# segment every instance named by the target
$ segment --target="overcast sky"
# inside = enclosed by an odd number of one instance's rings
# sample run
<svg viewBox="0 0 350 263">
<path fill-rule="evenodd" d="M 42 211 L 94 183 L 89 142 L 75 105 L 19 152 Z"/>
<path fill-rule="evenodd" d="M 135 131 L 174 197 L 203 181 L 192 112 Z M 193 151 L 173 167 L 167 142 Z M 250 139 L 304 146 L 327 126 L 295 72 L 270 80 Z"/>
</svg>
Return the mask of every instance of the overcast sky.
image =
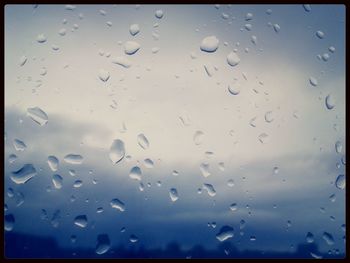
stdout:
<svg viewBox="0 0 350 263">
<path fill-rule="evenodd" d="M 13 231 L 55 237 L 62 246 L 71 247 L 70 236 L 76 234 L 79 246 L 95 247 L 97 234 L 108 232 L 113 246 L 122 243 L 130 246 L 129 235 L 134 234 L 140 238 L 136 245 L 156 248 L 174 240 L 186 248 L 200 243 L 208 248 L 219 244 L 215 236 L 223 225 L 233 226 L 235 233 L 232 242 L 240 249 L 250 248 L 287 251 L 305 241 L 306 232 L 312 232 L 322 251 L 333 249 L 344 250 L 345 191 L 335 187 L 336 177 L 346 171 L 341 159 L 345 154 L 345 8 L 341 5 L 311 5 L 311 12 L 306 12 L 302 5 L 237 5 L 215 7 L 211 5 L 161 6 L 78 5 L 74 10 L 67 10 L 64 5 L 6 5 L 5 10 L 5 202 L 8 207 L 7 214 L 13 214 L 16 220 Z M 27 163 L 33 164 L 38 174 L 24 185 L 17 185 L 8 177 Z M 109 157 L 109 149 L 115 139 L 124 141 L 127 157 L 114 166 Z M 40 107 L 48 116 L 48 123 L 41 127 L 27 115 L 27 108 Z M 202 39 L 214 35 L 219 41 L 218 49 L 211 53 L 200 50 Z M 40 219 L 42 209 L 46 210 L 50 219 L 56 210 L 61 210 L 60 226 L 54 229 L 49 221 Z M 133 166 L 141 167 L 144 191 L 139 191 L 139 182 L 131 179 L 128 174 Z M 66 164 L 62 158 L 71 153 L 83 155 L 84 161 L 79 165 Z M 19 206 L 6 193 L 9 187 L 24 194 L 25 202 Z M 124 53 L 124 43 L 135 40 L 141 47 L 133 56 Z M 80 228 L 73 224 L 74 217 L 82 214 L 88 215 L 88 228 Z M 49 155 L 55 155 L 60 161 L 58 172 L 51 171 L 46 161 Z M 126 204 L 126 212 L 120 212 L 110 207 L 109 203 L 115 197 Z M 226 55 L 235 51 L 241 60 L 237 66 L 229 66 Z M 132 63 L 129 69 L 111 62 L 117 57 L 124 57 Z M 63 176 L 63 187 L 56 190 L 52 182 L 53 173 Z M 212 184 L 217 192 L 212 198 L 204 190 L 198 194 L 204 183 Z M 139 147 L 137 136 L 142 133 L 148 138 L 149 149 Z M 15 151 L 13 139 L 23 140 L 27 147 L 24 151 Z M 210 176 L 204 178 L 200 169 L 200 163 L 209 163 Z M 335 245 L 328 245 L 321 236 L 325 232 L 333 234 Z M 169 188 L 177 188 L 179 199 L 173 203 L 169 196 Z M 138 24 L 141 31 L 134 36 L 128 31 L 131 24 Z M 325 99 L 329 94 L 335 102 L 332 109 L 326 108 Z M 193 142 L 196 131 L 203 132 L 201 145 Z M 106 83 L 98 77 L 101 69 L 110 73 Z M 146 157 L 154 161 L 154 168 L 144 167 Z M 239 234 L 240 220 L 245 220 L 244 236 Z M 343 145 L 341 153 L 334 151 L 337 140 Z M 241 91 L 233 96 L 228 90 L 229 85 Z M 83 180 L 81 188 L 73 188 L 74 180 Z M 159 8 L 164 11 L 160 20 L 154 15 Z M 11 164 L 8 160 L 10 153 L 19 157 Z M 237 203 L 238 211 L 230 211 L 231 203 Z M 46 41 L 40 44 L 37 37 L 43 33 Z M 207 222 L 217 222 L 216 229 L 207 226 Z M 317 87 L 310 84 L 310 77 L 317 79 Z M 231 178 L 236 183 L 232 188 L 226 184 Z M 258 138 L 261 134 L 267 134 L 263 144 Z M 78 175 L 71 176 L 68 169 L 74 169 Z M 212 76 L 207 75 L 204 65 L 211 70 Z M 98 207 L 104 207 L 103 213 L 95 213 Z M 317 36 L 317 31 L 323 31 L 323 39 Z M 222 161 L 225 168 L 223 172 L 218 166 Z M 28 59 L 20 66 L 22 55 Z M 248 12 L 254 16 L 249 20 L 245 17 Z M 329 201 L 332 194 L 336 196 L 335 202 Z M 256 236 L 256 241 L 250 241 L 250 236 Z M 58 33 L 66 28 L 65 36 Z M 278 167 L 278 173 L 274 175 L 274 167 Z M 71 202 L 72 194 L 77 200 Z M 287 229 L 288 219 L 292 225 Z"/>
</svg>

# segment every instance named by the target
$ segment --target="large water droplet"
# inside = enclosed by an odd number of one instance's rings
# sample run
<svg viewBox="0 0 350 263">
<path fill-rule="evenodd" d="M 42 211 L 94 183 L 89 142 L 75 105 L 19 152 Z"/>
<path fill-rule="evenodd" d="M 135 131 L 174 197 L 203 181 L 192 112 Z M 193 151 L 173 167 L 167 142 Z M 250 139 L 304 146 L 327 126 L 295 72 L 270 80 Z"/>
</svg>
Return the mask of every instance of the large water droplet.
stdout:
<svg viewBox="0 0 350 263">
<path fill-rule="evenodd" d="M 201 163 L 199 167 L 201 172 L 204 177 L 206 177 L 210 176 L 209 165 L 208 163 Z"/>
<path fill-rule="evenodd" d="M 125 68 L 127 68 L 131 67 L 132 63 L 131 62 L 128 58 L 121 56 L 119 57 L 114 57 L 116 58 L 112 59 L 112 63 L 119 65 Z"/>
<path fill-rule="evenodd" d="M 56 174 L 54 174 L 52 178 L 52 182 L 53 182 L 55 188 L 58 189 L 62 188 L 63 184 L 63 179 L 60 175 Z"/>
<path fill-rule="evenodd" d="M 146 168 L 153 168 L 154 164 L 152 160 L 147 158 L 147 159 L 144 160 L 144 164 Z"/>
<path fill-rule="evenodd" d="M 106 234 L 99 234 L 97 238 L 97 244 L 95 249 L 95 253 L 99 255 L 105 254 L 110 248 L 111 245 L 110 242 L 109 236 Z"/>
<path fill-rule="evenodd" d="M 212 197 L 216 195 L 216 191 L 213 186 L 214 185 L 204 183 L 203 185 L 203 189 L 205 189 L 207 191 L 208 195 Z"/>
<path fill-rule="evenodd" d="M 141 133 L 141 135 L 140 133 L 137 137 L 138 144 L 144 149 L 145 149 L 149 148 L 149 142 L 145 135 Z"/>
<path fill-rule="evenodd" d="M 27 111 L 28 116 L 35 122 L 40 125 L 42 126 L 46 124 L 48 121 L 48 117 L 46 113 L 41 109 L 39 107 L 35 107 L 33 108 L 28 108 Z"/>
<path fill-rule="evenodd" d="M 141 167 L 136 166 L 134 167 L 130 170 L 129 177 L 132 179 L 136 180 L 141 181 L 142 172 L 140 168 Z"/>
<path fill-rule="evenodd" d="M 48 160 L 47 161 L 49 166 L 51 170 L 55 172 L 56 171 L 58 170 L 59 162 L 58 158 L 54 156 L 48 156 Z"/>
<path fill-rule="evenodd" d="M 333 236 L 329 233 L 328 232 L 324 232 L 322 236 L 322 237 L 326 242 L 328 245 L 332 245 L 334 244 L 334 240 Z"/>
<path fill-rule="evenodd" d="M 204 137 L 204 133 L 201 131 L 196 131 L 193 137 L 193 142 L 194 140 L 195 145 L 199 145 L 202 144 Z"/>
<path fill-rule="evenodd" d="M 116 198 L 110 201 L 110 203 L 111 207 L 122 212 L 126 211 L 125 210 L 125 204 L 121 201 L 118 199 Z"/>
<path fill-rule="evenodd" d="M 216 37 L 217 36 L 207 36 L 209 37 L 205 37 L 202 41 L 200 47 L 201 50 L 207 52 L 214 52 L 218 49 L 219 41 Z"/>
<path fill-rule="evenodd" d="M 327 108 L 328 109 L 330 110 L 334 108 L 336 103 L 335 104 L 335 100 L 331 94 L 330 94 L 326 96 L 325 100 L 325 104 Z"/>
<path fill-rule="evenodd" d="M 113 164 L 117 164 L 119 162 L 124 158 L 125 154 L 125 149 L 124 142 L 121 140 L 117 139 L 115 140 L 114 140 L 110 148 L 110 150 L 109 157 Z"/>
<path fill-rule="evenodd" d="M 132 36 L 134 36 L 140 32 L 140 28 L 138 24 L 134 24 L 130 25 L 129 31 Z"/>
<path fill-rule="evenodd" d="M 37 174 L 36 170 L 32 164 L 25 164 L 23 167 L 18 170 L 14 172 L 12 172 L 11 177 L 10 175 L 11 180 L 17 184 L 23 184 L 27 182 Z"/>
<path fill-rule="evenodd" d="M 64 157 L 64 161 L 70 164 L 81 164 L 83 161 L 83 156 L 82 156 L 78 154 L 68 154 Z"/>
<path fill-rule="evenodd" d="M 40 43 L 45 43 L 47 40 L 46 36 L 43 34 L 39 34 L 37 37 L 37 42 Z"/>
<path fill-rule="evenodd" d="M 235 66 L 239 64 L 240 63 L 240 59 L 238 55 L 236 55 L 238 54 L 234 52 L 230 52 L 227 56 L 227 63 L 231 66 Z"/>
<path fill-rule="evenodd" d="M 13 144 L 16 151 L 23 151 L 27 148 L 26 144 L 22 141 L 18 139 L 14 139 L 14 140 Z"/>
<path fill-rule="evenodd" d="M 238 95 L 240 92 L 240 90 L 237 86 L 229 85 L 228 88 L 229 93 L 233 95 Z"/>
<path fill-rule="evenodd" d="M 178 198 L 178 194 L 177 189 L 173 188 L 171 188 L 169 192 L 169 195 L 171 199 L 171 201 L 175 202 L 176 201 L 177 201 L 179 197 Z"/>
<path fill-rule="evenodd" d="M 5 215 L 4 222 L 4 230 L 7 231 L 12 231 L 14 227 L 15 221 L 15 219 L 13 215 L 11 214 L 7 214 L 9 215 Z"/>
<path fill-rule="evenodd" d="M 308 232 L 306 236 L 306 242 L 309 243 L 313 243 L 314 241 L 314 235 L 310 232 Z"/>
<path fill-rule="evenodd" d="M 317 30 L 316 35 L 319 39 L 323 39 L 324 37 L 324 33 L 322 31 L 318 31 Z"/>
<path fill-rule="evenodd" d="M 335 150 L 337 154 L 340 154 L 342 151 L 342 143 L 339 141 L 338 140 L 335 144 Z"/>
<path fill-rule="evenodd" d="M 222 242 L 228 239 L 233 237 L 234 235 L 234 229 L 231 227 L 226 225 L 222 227 L 221 226 L 220 232 L 216 234 L 216 238 L 221 242 Z"/>
<path fill-rule="evenodd" d="M 110 77 L 110 73 L 107 71 L 103 69 L 100 69 L 98 75 L 98 76 L 100 79 L 101 80 L 104 82 L 106 82 Z"/>
<path fill-rule="evenodd" d="M 336 178 L 336 180 L 335 184 L 337 188 L 342 190 L 345 189 L 346 184 L 346 180 L 345 175 L 341 174 Z"/>
<path fill-rule="evenodd" d="M 311 77 L 310 76 L 309 81 L 312 86 L 317 86 L 318 84 L 318 82 L 316 78 L 315 77 Z"/>
<path fill-rule="evenodd" d="M 156 18 L 161 19 L 163 17 L 164 13 L 162 10 L 156 10 L 155 15 Z"/>
<path fill-rule="evenodd" d="M 82 227 L 80 228 L 85 228 L 88 224 L 88 219 L 86 215 L 78 215 L 80 216 L 76 216 L 74 220 L 74 224 L 77 226 Z"/>
<path fill-rule="evenodd" d="M 125 41 L 124 48 L 124 52 L 128 55 L 132 55 L 136 53 L 140 48 L 141 47 L 140 44 L 134 41 L 127 41 L 126 43 Z"/>
<path fill-rule="evenodd" d="M 20 57 L 19 61 L 19 65 L 22 66 L 27 62 L 27 57 L 23 55 L 23 56 Z"/>
</svg>

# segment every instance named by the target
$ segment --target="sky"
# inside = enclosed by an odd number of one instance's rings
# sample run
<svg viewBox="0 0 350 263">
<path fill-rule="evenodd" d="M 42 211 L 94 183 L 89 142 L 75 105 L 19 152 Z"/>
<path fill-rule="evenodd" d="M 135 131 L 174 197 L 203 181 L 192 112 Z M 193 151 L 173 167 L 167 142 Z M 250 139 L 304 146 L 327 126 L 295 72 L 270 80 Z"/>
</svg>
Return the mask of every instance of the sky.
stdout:
<svg viewBox="0 0 350 263">
<path fill-rule="evenodd" d="M 238 249 L 289 251 L 305 241 L 306 234 L 311 231 L 322 252 L 337 249 L 344 253 L 345 191 L 334 186 L 337 176 L 346 172 L 342 160 L 345 156 L 345 7 L 341 5 L 311 5 L 311 12 L 306 12 L 302 5 L 88 5 L 77 5 L 73 11 L 62 5 L 6 5 L 5 10 L 5 192 L 6 213 L 15 216 L 13 232 L 54 237 L 62 247 L 71 247 L 70 235 L 77 235 L 77 246 L 95 248 L 97 235 L 108 232 L 112 245 L 159 247 L 175 240 L 185 248 L 198 244 L 211 248 L 221 243 L 215 237 L 222 226 L 234 227 L 234 237 L 230 239 Z M 24 184 L 16 184 L 10 177 L 12 172 L 20 169 L 25 164 L 33 164 L 38 174 Z M 125 143 L 125 157 L 114 165 L 109 158 L 110 147 L 117 138 Z M 41 127 L 28 116 L 27 108 L 39 107 L 48 115 L 48 122 Z M 214 35 L 219 41 L 217 50 L 211 53 L 200 50 L 202 39 Z M 129 178 L 129 171 L 136 166 L 141 167 L 144 190 L 140 191 L 140 182 Z M 123 52 L 126 41 L 136 41 L 141 47 L 134 55 Z M 64 161 L 64 156 L 74 153 L 83 156 L 83 164 L 70 164 Z M 88 226 L 82 229 L 73 224 L 76 215 L 88 215 Z M 59 171 L 51 171 L 46 160 L 51 154 L 59 159 Z M 112 208 L 109 203 L 114 198 L 120 199 L 127 207 L 123 213 Z M 235 51 L 241 60 L 237 66 L 229 66 L 226 55 Z M 149 149 L 141 148 L 136 137 L 142 133 L 149 140 Z M 130 60 L 131 66 L 126 68 L 112 62 L 117 56 Z M 63 177 L 63 187 L 57 190 L 52 181 L 54 173 Z M 16 138 L 27 144 L 25 151 L 17 151 L 13 143 Z M 60 210 L 59 226 L 55 228 L 50 222 L 56 210 Z M 212 184 L 217 193 L 209 197 L 202 184 Z M 323 232 L 332 233 L 334 244 L 330 245 L 322 238 Z M 209 163 L 210 176 L 204 178 L 199 167 Z M 131 24 L 138 24 L 141 31 L 134 36 L 128 31 Z M 329 94 L 335 102 L 332 109 L 326 108 L 325 99 Z M 177 188 L 178 200 L 172 202 L 169 193 L 171 188 Z M 101 69 L 109 73 L 109 79 L 103 82 L 98 76 Z M 200 144 L 195 143 L 194 136 L 198 130 L 203 133 Z M 147 157 L 154 162 L 154 168 L 146 168 L 144 161 Z M 24 195 L 24 203 L 16 205 L 17 193 Z M 228 90 L 229 85 L 241 91 L 233 96 Z M 138 242 L 130 244 L 129 235 L 137 235 Z M 343 146 L 338 154 L 334 146 L 338 140 Z M 73 188 L 75 180 L 84 181 L 81 187 Z M 326 53 L 330 56 L 327 62 L 317 57 Z M 163 10 L 163 18 L 155 17 L 156 10 Z M 310 77 L 317 78 L 317 87 L 310 84 Z M 40 44 L 37 37 L 43 33 L 46 41 Z M 46 210 L 49 220 L 42 219 L 42 208 Z M 15 192 L 15 197 L 8 197 L 9 187 Z M 237 211 L 229 210 L 232 203 L 237 203 Z M 208 222 L 216 222 L 216 228 L 208 227 Z M 316 36 L 317 31 L 323 31 L 323 39 Z M 267 135 L 263 143 L 259 140 L 261 134 Z M 70 176 L 69 169 L 77 171 L 75 176 Z M 20 65 L 22 56 L 26 57 L 25 65 Z M 9 163 L 11 153 L 18 157 Z M 97 207 L 103 207 L 103 213 L 96 213 Z M 241 220 L 246 221 L 244 229 L 240 229 Z M 204 66 L 211 69 L 211 77 L 206 72 Z M 234 187 L 227 186 L 230 179 L 234 181 Z M 249 20 L 245 17 L 248 12 L 254 16 Z M 58 33 L 66 28 L 64 37 Z"/>
</svg>

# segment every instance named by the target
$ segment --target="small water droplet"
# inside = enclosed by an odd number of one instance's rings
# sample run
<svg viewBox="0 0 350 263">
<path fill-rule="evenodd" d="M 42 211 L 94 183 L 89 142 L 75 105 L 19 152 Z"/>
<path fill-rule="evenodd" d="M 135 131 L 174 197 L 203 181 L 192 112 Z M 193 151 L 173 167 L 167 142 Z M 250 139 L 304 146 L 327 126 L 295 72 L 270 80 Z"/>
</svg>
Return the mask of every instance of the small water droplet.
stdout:
<svg viewBox="0 0 350 263">
<path fill-rule="evenodd" d="M 39 34 L 37 37 L 37 42 L 40 43 L 45 43 L 47 40 L 46 36 L 43 34 Z"/>
<path fill-rule="evenodd" d="M 59 226 L 60 221 L 61 217 L 60 213 L 61 213 L 59 209 L 55 211 L 52 217 L 50 222 L 53 227 L 56 228 Z"/>
<path fill-rule="evenodd" d="M 221 227 L 220 231 L 216 234 L 216 238 L 221 242 L 222 242 L 228 239 L 233 237 L 234 235 L 234 229 L 231 227 L 226 225 L 222 227 Z"/>
<path fill-rule="evenodd" d="M 310 76 L 309 81 L 312 86 L 317 86 L 318 84 L 318 82 L 316 78 L 312 77 L 311 78 Z"/>
<path fill-rule="evenodd" d="M 238 204 L 234 203 L 230 205 L 230 209 L 231 211 L 235 211 L 239 208 L 237 208 L 237 205 Z"/>
<path fill-rule="evenodd" d="M 229 85 L 228 88 L 229 93 L 233 95 L 238 95 L 240 92 L 240 90 L 236 85 L 232 86 L 234 85 Z"/>
<path fill-rule="evenodd" d="M 16 195 L 16 200 L 15 200 L 17 208 L 18 207 L 20 206 L 24 203 L 25 199 L 24 194 L 20 192 L 19 191 Z"/>
<path fill-rule="evenodd" d="M 245 17 L 245 20 L 248 21 L 253 19 L 253 14 L 251 13 L 247 13 Z"/>
<path fill-rule="evenodd" d="M 163 11 L 159 9 L 160 10 L 156 10 L 155 15 L 156 18 L 161 19 L 163 17 L 164 13 Z"/>
<path fill-rule="evenodd" d="M 308 4 L 303 4 L 303 7 L 306 12 L 310 12 L 311 10 L 311 6 Z"/>
<path fill-rule="evenodd" d="M 345 175 L 341 174 L 336 178 L 336 180 L 335 184 L 337 188 L 342 190 L 345 189 L 346 184 L 346 180 Z"/>
<path fill-rule="evenodd" d="M 219 164 L 218 162 L 218 166 L 221 171 L 225 171 L 225 166 L 224 162 L 220 162 Z"/>
<path fill-rule="evenodd" d="M 47 162 L 51 170 L 54 172 L 58 170 L 59 162 L 58 158 L 54 156 L 48 156 L 48 158 Z"/>
<path fill-rule="evenodd" d="M 48 117 L 46 113 L 41 109 L 39 107 L 35 107 L 33 108 L 28 108 L 27 111 L 28 116 L 36 123 L 40 125 L 41 126 L 45 125 L 48 121 Z"/>
<path fill-rule="evenodd" d="M 334 46 L 331 46 L 327 49 L 332 53 L 334 53 L 336 49 L 335 48 Z"/>
<path fill-rule="evenodd" d="M 227 184 L 229 187 L 233 187 L 234 185 L 234 180 L 233 179 L 229 179 L 227 182 Z"/>
<path fill-rule="evenodd" d="M 22 141 L 18 139 L 14 139 L 14 140 L 13 144 L 16 151 L 23 151 L 27 148 L 26 144 Z"/>
<path fill-rule="evenodd" d="M 144 149 L 148 149 L 149 147 L 149 142 L 145 135 L 141 133 L 141 135 L 140 133 L 137 137 L 138 144 Z"/>
<path fill-rule="evenodd" d="M 203 189 L 205 189 L 207 191 L 208 195 L 212 197 L 216 195 L 216 191 L 213 185 L 204 183 L 203 185 Z"/>
<path fill-rule="evenodd" d="M 329 233 L 328 232 L 324 232 L 322 236 L 322 237 L 326 242 L 328 245 L 334 245 L 334 240 L 333 236 Z"/>
<path fill-rule="evenodd" d="M 13 154 L 10 154 L 8 158 L 8 162 L 11 164 L 15 162 L 17 159 L 17 155 Z"/>
<path fill-rule="evenodd" d="M 239 64 L 240 63 L 240 59 L 238 55 L 236 55 L 238 54 L 234 52 L 230 52 L 227 56 L 227 63 L 231 66 L 235 66 Z"/>
<path fill-rule="evenodd" d="M 11 180 L 17 184 L 23 184 L 27 182 L 37 174 L 36 170 L 32 164 L 25 164 L 18 170 L 14 172 L 12 172 L 11 177 L 10 175 Z"/>
<path fill-rule="evenodd" d="M 218 49 L 219 41 L 216 37 L 217 36 L 207 36 L 209 37 L 205 37 L 202 41 L 200 47 L 201 50 L 207 52 L 214 52 Z"/>
<path fill-rule="evenodd" d="M 138 237 L 136 235 L 132 234 L 133 235 L 130 235 L 129 239 L 131 243 L 136 243 L 138 241 Z"/>
<path fill-rule="evenodd" d="M 129 31 L 132 36 L 134 36 L 140 32 L 140 28 L 138 24 L 134 24 L 130 25 Z"/>
<path fill-rule="evenodd" d="M 177 201 L 179 197 L 178 198 L 178 194 L 177 189 L 173 188 L 171 188 L 169 192 L 169 196 L 170 196 L 172 202 L 173 202 Z"/>
<path fill-rule="evenodd" d="M 97 237 L 97 244 L 95 249 L 95 253 L 99 255 L 105 254 L 110 248 L 111 245 L 110 242 L 109 236 L 106 234 L 99 234 Z"/>
<path fill-rule="evenodd" d="M 66 35 L 66 31 L 68 31 L 64 28 L 61 28 L 58 32 L 59 35 L 64 36 Z"/>
<path fill-rule="evenodd" d="M 19 61 L 19 65 L 22 66 L 27 62 L 27 57 L 23 55 L 23 56 L 20 57 Z"/>
<path fill-rule="evenodd" d="M 53 182 L 55 188 L 58 189 L 62 188 L 63 184 L 63 179 L 60 175 L 56 174 L 54 174 L 52 178 L 52 182 Z"/>
<path fill-rule="evenodd" d="M 202 144 L 204 137 L 204 133 L 202 131 L 198 130 L 199 131 L 196 131 L 193 137 L 193 142 L 194 140 L 195 145 L 199 145 Z"/>
<path fill-rule="evenodd" d="M 112 59 L 112 63 L 119 65 L 125 68 L 127 68 L 131 67 L 132 63 L 131 62 L 128 58 L 121 56 L 119 57 L 114 57 L 116 58 Z"/>
<path fill-rule="evenodd" d="M 134 167 L 130 170 L 129 177 L 132 179 L 136 180 L 141 181 L 142 172 L 140 168 L 141 167 L 136 166 Z"/>
<path fill-rule="evenodd" d="M 204 177 L 206 177 L 210 176 L 209 165 L 208 163 L 201 163 L 199 167 L 201 172 Z"/>
<path fill-rule="evenodd" d="M 265 120 L 267 123 L 271 123 L 274 119 L 273 118 L 273 112 L 271 111 L 269 111 L 265 113 Z"/>
<path fill-rule="evenodd" d="M 258 136 L 258 140 L 263 144 L 266 143 L 268 139 L 268 135 L 266 133 L 262 133 Z"/>
<path fill-rule="evenodd" d="M 110 150 L 109 157 L 113 164 L 117 164 L 119 162 L 124 158 L 125 154 L 125 149 L 124 142 L 121 140 L 117 139 L 115 140 L 114 140 L 110 148 Z"/>
<path fill-rule="evenodd" d="M 88 224 L 88 219 L 86 215 L 78 215 L 80 216 L 76 216 L 74 220 L 74 224 L 77 226 L 82 227 L 80 228 L 85 228 Z"/>
<path fill-rule="evenodd" d="M 328 53 L 324 53 L 321 58 L 322 58 L 322 60 L 326 62 L 327 61 L 328 61 L 330 57 Z"/>
<path fill-rule="evenodd" d="M 113 25 L 111 21 L 107 21 L 106 24 L 110 27 Z"/>
<path fill-rule="evenodd" d="M 110 203 L 111 207 L 122 212 L 124 212 L 126 208 L 125 209 L 125 204 L 121 201 L 118 199 L 116 198 L 110 201 Z"/>
<path fill-rule="evenodd" d="M 64 161 L 70 164 L 81 164 L 83 161 L 83 156 L 82 156 L 78 154 L 68 154 L 64 157 Z"/>
<path fill-rule="evenodd" d="M 179 172 L 175 170 L 171 173 L 175 176 L 178 176 L 179 174 Z"/>
<path fill-rule="evenodd" d="M 306 236 L 306 242 L 309 243 L 313 243 L 314 241 L 314 235 L 310 232 L 308 232 Z"/>
<path fill-rule="evenodd" d="M 78 188 L 82 186 L 83 183 L 82 180 L 76 180 L 73 185 L 74 188 Z"/>
<path fill-rule="evenodd" d="M 245 26 L 244 26 L 247 31 L 251 31 L 252 27 L 252 25 L 248 23 L 249 24 L 245 24 Z"/>
<path fill-rule="evenodd" d="M 325 104 L 328 110 L 332 110 L 335 106 L 336 102 L 335 104 L 335 100 L 334 97 L 330 94 L 326 96 L 325 100 Z"/>
<path fill-rule="evenodd" d="M 341 154 L 342 150 L 342 143 L 340 141 L 336 141 L 335 146 L 335 150 L 337 154 Z"/>
<path fill-rule="evenodd" d="M 267 9 L 266 12 L 266 14 L 271 15 L 272 14 L 272 10 L 271 9 Z"/>
<path fill-rule="evenodd" d="M 322 31 L 318 31 L 317 30 L 316 35 L 319 39 L 323 39 L 325 35 L 324 34 Z"/>
<path fill-rule="evenodd" d="M 106 16 L 107 12 L 106 11 L 101 9 L 102 10 L 99 10 L 100 15 L 105 16 Z"/>
<path fill-rule="evenodd" d="M 279 24 L 274 24 L 273 27 L 275 32 L 278 33 L 280 31 L 280 27 Z"/>
<path fill-rule="evenodd" d="M 153 168 L 154 166 L 154 164 L 152 160 L 148 158 L 144 160 L 144 164 L 146 168 Z"/>
<path fill-rule="evenodd" d="M 141 47 L 140 44 L 134 41 L 129 41 L 125 42 L 124 46 L 124 50 L 125 54 L 130 55 L 132 55 L 136 53 L 140 48 Z"/>
<path fill-rule="evenodd" d="M 9 215 L 5 215 L 4 222 L 4 230 L 7 231 L 12 231 L 14 227 L 15 223 L 15 216 L 14 218 L 13 214 L 7 214 Z"/>
<path fill-rule="evenodd" d="M 100 80 L 104 82 L 108 81 L 108 80 L 110 77 L 110 73 L 107 71 L 103 69 L 100 69 L 98 75 L 98 76 L 100 79 Z"/>
</svg>

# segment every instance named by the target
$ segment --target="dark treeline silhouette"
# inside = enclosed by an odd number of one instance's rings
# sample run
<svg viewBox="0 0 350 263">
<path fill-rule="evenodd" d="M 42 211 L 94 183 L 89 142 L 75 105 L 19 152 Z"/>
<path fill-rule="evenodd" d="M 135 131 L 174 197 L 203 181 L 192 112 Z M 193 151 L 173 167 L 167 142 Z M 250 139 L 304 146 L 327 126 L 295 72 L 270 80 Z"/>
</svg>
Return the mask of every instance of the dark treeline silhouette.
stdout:
<svg viewBox="0 0 350 263">
<path fill-rule="evenodd" d="M 280 252 L 252 250 L 239 251 L 231 242 L 224 242 L 218 245 L 217 249 L 209 250 L 200 245 L 196 245 L 188 250 L 183 250 L 178 243 L 174 242 L 169 243 L 165 249 L 147 249 L 142 246 L 130 246 L 126 248 L 122 245 L 115 247 L 111 247 L 109 251 L 102 255 L 96 254 L 94 249 L 90 249 L 73 246 L 69 249 L 60 247 L 53 238 L 46 238 L 30 235 L 7 232 L 5 234 L 5 257 L 8 258 L 313 258 L 312 254 L 319 257 L 326 258 L 344 258 L 345 254 L 334 254 L 322 253 L 318 251 L 318 247 L 315 243 L 307 244 L 299 244 L 295 252 Z"/>
</svg>

